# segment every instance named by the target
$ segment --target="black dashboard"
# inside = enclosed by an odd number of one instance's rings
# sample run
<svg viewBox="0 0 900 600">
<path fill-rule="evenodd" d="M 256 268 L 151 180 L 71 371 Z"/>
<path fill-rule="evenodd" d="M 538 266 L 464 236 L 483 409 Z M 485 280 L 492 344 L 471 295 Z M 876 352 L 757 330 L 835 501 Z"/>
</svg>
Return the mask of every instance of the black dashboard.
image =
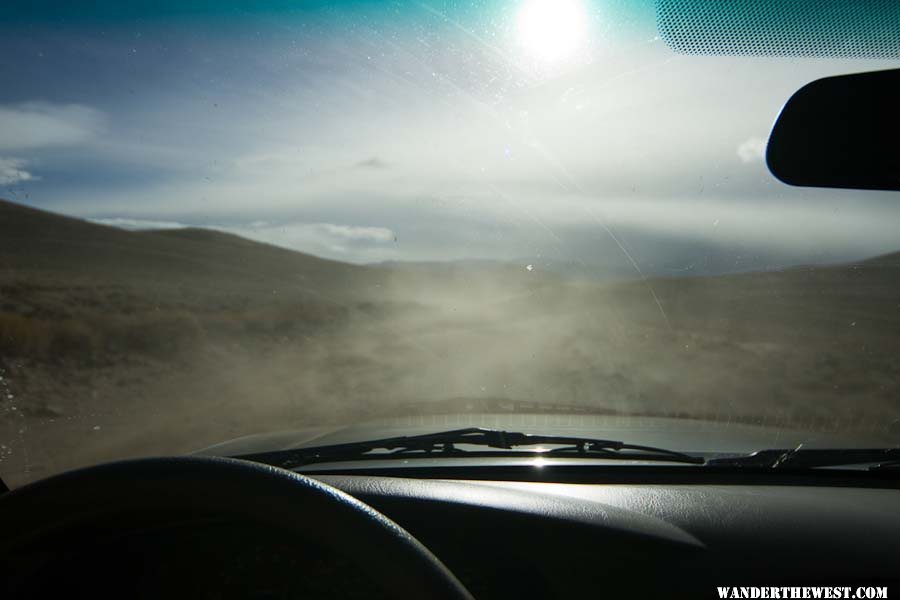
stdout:
<svg viewBox="0 0 900 600">
<path fill-rule="evenodd" d="M 433 551 L 478 598 L 569 597 L 576 593 L 620 593 L 637 597 L 717 597 L 716 586 L 800 586 L 823 585 L 864 586 L 900 584 L 900 491 L 892 489 L 767 485 L 596 485 L 523 482 L 436 481 L 373 477 L 325 476 L 320 479 L 361 499 L 403 526 Z"/>
<path fill-rule="evenodd" d="M 405 528 L 445 564 L 476 598 L 568 598 L 586 594 L 638 597 L 717 597 L 717 586 L 896 586 L 900 581 L 900 490 L 878 487 L 790 485 L 597 484 L 431 479 L 351 475 L 318 475 L 316 479 L 356 497 Z M 381 598 L 389 596 L 340 554 L 286 537 L 276 528 L 173 513 L 131 530 L 112 522 L 84 537 L 93 541 L 60 555 L 22 556 L 18 571 L 32 597 L 243 598 Z"/>
</svg>

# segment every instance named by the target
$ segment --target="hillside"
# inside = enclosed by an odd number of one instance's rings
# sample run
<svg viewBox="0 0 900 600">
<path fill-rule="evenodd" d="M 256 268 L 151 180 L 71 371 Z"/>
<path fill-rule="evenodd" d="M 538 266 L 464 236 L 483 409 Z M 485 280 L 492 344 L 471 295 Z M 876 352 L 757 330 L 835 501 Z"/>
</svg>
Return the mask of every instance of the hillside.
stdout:
<svg viewBox="0 0 900 600">
<path fill-rule="evenodd" d="M 361 266 L 326 259 L 246 239 L 221 231 L 193 228 L 146 231 L 129 231 L 60 215 L 0 200 L 0 285 L 7 295 L 22 297 L 15 290 L 25 285 L 31 300 L 39 301 L 41 295 L 53 295 L 53 290 L 114 290 L 142 304 L 146 301 L 200 310 L 255 309 L 297 301 L 321 302 L 339 304 L 379 301 L 405 303 L 440 297 L 464 284 L 472 301 L 497 290 L 496 281 L 502 281 L 511 296 L 559 281 L 551 272 L 529 273 L 523 267 L 494 262 L 475 269 L 465 265 L 442 268 L 412 268 L 405 265 Z"/>
<path fill-rule="evenodd" d="M 858 263 L 858 266 L 900 266 L 900 251 L 878 256 Z"/>
<path fill-rule="evenodd" d="M 187 451 L 237 435 L 320 424 L 345 424 L 388 415 L 413 415 L 473 406 L 564 408 L 567 412 L 690 417 L 807 430 L 819 435 L 850 430 L 894 436 L 900 417 L 900 253 L 851 264 L 720 276 L 600 282 L 516 264 L 478 261 L 357 266 L 326 260 L 209 230 L 124 231 L 2 202 L 0 206 L 0 435 L 2 444 L 19 451 L 4 463 L 10 470 L 37 476 L 74 465 L 124 456 Z"/>
<path fill-rule="evenodd" d="M 208 289 L 216 294 L 233 291 L 326 294 L 338 294 L 351 284 L 357 289 L 374 282 L 365 268 L 323 259 L 240 238 L 226 233 L 195 229 L 155 231 L 128 231 L 51 213 L 0 200 L 0 282 L 39 278 L 47 280 L 91 283 L 96 282 L 152 287 L 162 294 L 170 288 L 188 285 L 195 291 Z"/>
</svg>

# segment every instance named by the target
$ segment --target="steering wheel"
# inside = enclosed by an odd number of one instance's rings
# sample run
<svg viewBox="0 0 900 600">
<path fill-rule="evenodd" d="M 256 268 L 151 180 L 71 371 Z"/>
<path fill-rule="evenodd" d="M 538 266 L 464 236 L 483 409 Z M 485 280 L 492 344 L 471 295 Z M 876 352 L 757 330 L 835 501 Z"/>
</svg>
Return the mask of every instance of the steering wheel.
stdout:
<svg viewBox="0 0 900 600">
<path fill-rule="evenodd" d="M 0 497 L 0 565 L 22 549 L 52 538 L 61 537 L 105 520 L 126 517 L 131 524 L 139 525 L 143 515 L 171 513 L 224 517 L 270 526 L 303 541 L 342 554 L 391 597 L 456 600 L 472 598 L 459 581 L 420 543 L 405 530 L 369 506 L 328 485 L 284 469 L 235 459 L 204 457 L 134 459 L 64 473 L 19 488 Z"/>
</svg>

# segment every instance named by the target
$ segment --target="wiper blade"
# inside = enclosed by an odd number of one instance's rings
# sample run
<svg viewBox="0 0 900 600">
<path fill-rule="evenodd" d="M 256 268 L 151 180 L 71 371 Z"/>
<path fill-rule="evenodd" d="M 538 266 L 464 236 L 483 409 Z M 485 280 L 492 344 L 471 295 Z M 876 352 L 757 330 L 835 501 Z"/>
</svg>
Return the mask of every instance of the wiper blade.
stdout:
<svg viewBox="0 0 900 600">
<path fill-rule="evenodd" d="M 421 435 L 386 438 L 374 440 L 242 455 L 237 458 L 288 468 L 323 462 L 342 461 L 448 457 L 520 457 L 525 458 L 538 457 L 583 458 L 673 462 L 693 464 L 704 464 L 704 458 L 666 449 L 611 440 L 567 436 L 532 434 L 473 427 Z M 514 448 L 539 445 L 558 446 L 551 449 L 525 451 Z M 497 449 L 488 451 L 459 449 L 459 445 L 471 445 Z"/>
<path fill-rule="evenodd" d="M 742 467 L 768 469 L 801 469 L 871 464 L 870 470 L 893 468 L 900 460 L 900 448 L 857 449 L 776 449 L 762 450 L 747 455 L 735 457 L 711 459 L 706 462 L 707 467 Z"/>
<path fill-rule="evenodd" d="M 868 471 L 889 471 L 893 470 L 900 471 L 900 460 L 889 460 L 874 464 L 868 467 Z"/>
</svg>

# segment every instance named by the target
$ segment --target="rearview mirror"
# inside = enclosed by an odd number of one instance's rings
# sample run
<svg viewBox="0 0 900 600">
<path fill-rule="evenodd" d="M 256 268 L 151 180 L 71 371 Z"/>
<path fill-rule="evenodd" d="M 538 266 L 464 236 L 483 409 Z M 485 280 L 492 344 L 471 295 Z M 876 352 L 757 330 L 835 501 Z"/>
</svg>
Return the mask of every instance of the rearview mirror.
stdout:
<svg viewBox="0 0 900 600">
<path fill-rule="evenodd" d="M 767 145 L 766 160 L 772 174 L 785 183 L 797 186 L 881 190 L 900 190 L 900 69 L 823 78 L 808 84 L 795 93 L 784 106 L 774 126 Z"/>
</svg>

